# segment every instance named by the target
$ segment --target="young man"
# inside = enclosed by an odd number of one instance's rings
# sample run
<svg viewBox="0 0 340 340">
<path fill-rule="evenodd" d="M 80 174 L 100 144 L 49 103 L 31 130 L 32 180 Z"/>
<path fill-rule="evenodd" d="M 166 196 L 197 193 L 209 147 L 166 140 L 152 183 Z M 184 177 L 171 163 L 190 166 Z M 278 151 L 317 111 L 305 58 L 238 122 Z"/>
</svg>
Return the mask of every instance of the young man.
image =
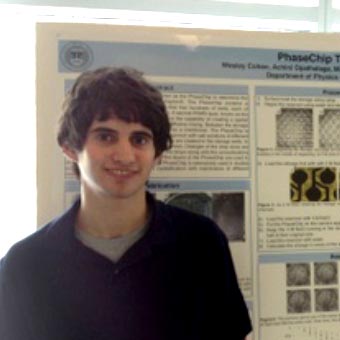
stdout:
<svg viewBox="0 0 340 340">
<path fill-rule="evenodd" d="M 153 167 L 159 162 L 163 152 L 171 147 L 170 126 L 166 109 L 160 93 L 143 79 L 140 73 L 132 69 L 103 68 L 81 74 L 66 99 L 58 133 L 58 141 L 65 155 L 73 162 L 80 181 L 80 198 L 66 213 L 49 223 L 34 234 L 13 246 L 0 263 L 0 340 L 7 340 L 175 340 L 243 340 L 251 329 L 247 309 L 238 286 L 226 238 L 211 220 L 156 201 L 144 188 Z"/>
</svg>

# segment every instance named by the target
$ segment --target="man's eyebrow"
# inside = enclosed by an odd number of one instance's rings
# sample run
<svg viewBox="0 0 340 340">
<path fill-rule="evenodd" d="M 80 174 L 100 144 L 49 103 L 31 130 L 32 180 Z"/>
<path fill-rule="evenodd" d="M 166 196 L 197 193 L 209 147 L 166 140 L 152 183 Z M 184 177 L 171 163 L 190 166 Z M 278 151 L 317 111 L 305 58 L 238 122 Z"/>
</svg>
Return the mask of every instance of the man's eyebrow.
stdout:
<svg viewBox="0 0 340 340">
<path fill-rule="evenodd" d="M 153 137 L 153 136 L 152 132 L 147 131 L 143 130 L 135 130 L 137 131 L 133 131 L 132 134 L 135 135 L 140 135 L 148 137 L 152 139 Z"/>
<path fill-rule="evenodd" d="M 113 133 L 117 133 L 117 131 L 113 129 L 105 127 L 97 127 L 92 129 L 88 132 L 93 133 L 102 132 Z"/>
<path fill-rule="evenodd" d="M 114 134 L 118 134 L 120 133 L 116 130 L 112 128 L 106 127 L 102 127 L 98 126 L 100 127 L 96 127 L 90 130 L 89 133 L 93 134 L 98 133 L 107 133 Z M 134 135 L 143 136 L 152 139 L 154 138 L 153 134 L 151 131 L 143 130 L 135 130 L 131 132 L 130 135 Z"/>
</svg>

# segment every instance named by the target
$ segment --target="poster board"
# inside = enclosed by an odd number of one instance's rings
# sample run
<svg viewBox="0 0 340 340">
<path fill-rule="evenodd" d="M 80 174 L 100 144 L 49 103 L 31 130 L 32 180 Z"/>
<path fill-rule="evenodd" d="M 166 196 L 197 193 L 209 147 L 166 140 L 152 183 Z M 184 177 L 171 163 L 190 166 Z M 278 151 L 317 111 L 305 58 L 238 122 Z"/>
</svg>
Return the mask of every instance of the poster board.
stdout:
<svg viewBox="0 0 340 340">
<path fill-rule="evenodd" d="M 229 238 L 238 278 L 254 324 L 252 338 L 256 340 L 311 339 L 340 339 L 339 253 L 340 237 L 340 185 L 340 55 L 337 35 L 245 32 L 195 29 L 75 24 L 43 24 L 37 26 L 38 190 L 38 224 L 42 225 L 64 210 L 78 194 L 79 185 L 72 172 L 70 164 L 63 158 L 55 140 L 56 127 L 64 94 L 80 72 L 106 65 L 134 67 L 144 72 L 147 79 L 161 90 L 168 108 L 173 129 L 174 147 L 163 159 L 162 163 L 153 173 L 148 188 L 160 199 L 204 214 L 213 218 Z"/>
</svg>

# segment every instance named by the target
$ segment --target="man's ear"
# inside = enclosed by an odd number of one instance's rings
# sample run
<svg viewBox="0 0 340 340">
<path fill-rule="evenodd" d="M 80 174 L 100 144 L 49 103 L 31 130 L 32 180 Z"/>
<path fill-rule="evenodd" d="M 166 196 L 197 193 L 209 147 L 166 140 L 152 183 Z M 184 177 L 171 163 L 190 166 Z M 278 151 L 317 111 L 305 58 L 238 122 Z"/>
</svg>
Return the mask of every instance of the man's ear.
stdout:
<svg viewBox="0 0 340 340">
<path fill-rule="evenodd" d="M 154 167 L 161 164 L 162 160 L 162 154 L 161 154 L 155 158 L 154 161 Z"/>
<path fill-rule="evenodd" d="M 77 151 L 72 148 L 66 144 L 65 143 L 62 147 L 62 150 L 64 154 L 69 160 L 73 162 L 77 162 L 78 160 L 78 156 Z"/>
</svg>

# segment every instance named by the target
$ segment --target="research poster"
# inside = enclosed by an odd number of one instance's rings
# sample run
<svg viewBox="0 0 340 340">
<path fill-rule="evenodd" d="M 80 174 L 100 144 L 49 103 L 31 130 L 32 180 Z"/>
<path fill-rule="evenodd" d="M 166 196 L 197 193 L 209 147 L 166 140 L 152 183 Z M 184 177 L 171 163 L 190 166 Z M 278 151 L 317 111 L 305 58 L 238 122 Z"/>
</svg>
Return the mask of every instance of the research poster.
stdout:
<svg viewBox="0 0 340 340">
<path fill-rule="evenodd" d="M 64 159 L 54 139 L 63 98 L 80 72 L 103 66 L 129 66 L 139 69 L 162 93 L 169 111 L 174 142 L 173 149 L 164 156 L 160 165 L 154 171 L 147 188 L 160 200 L 208 216 L 214 220 L 228 238 L 240 286 L 245 297 L 254 327 L 251 340 L 284 340 L 289 339 L 340 340 L 340 285 L 339 281 L 340 239 L 340 45 L 336 35 L 223 31 L 196 29 L 78 24 L 60 24 L 42 23 L 37 25 L 37 71 L 38 197 L 38 224 L 42 225 L 68 207 L 79 194 L 79 184 L 72 170 L 72 165 Z"/>
</svg>

